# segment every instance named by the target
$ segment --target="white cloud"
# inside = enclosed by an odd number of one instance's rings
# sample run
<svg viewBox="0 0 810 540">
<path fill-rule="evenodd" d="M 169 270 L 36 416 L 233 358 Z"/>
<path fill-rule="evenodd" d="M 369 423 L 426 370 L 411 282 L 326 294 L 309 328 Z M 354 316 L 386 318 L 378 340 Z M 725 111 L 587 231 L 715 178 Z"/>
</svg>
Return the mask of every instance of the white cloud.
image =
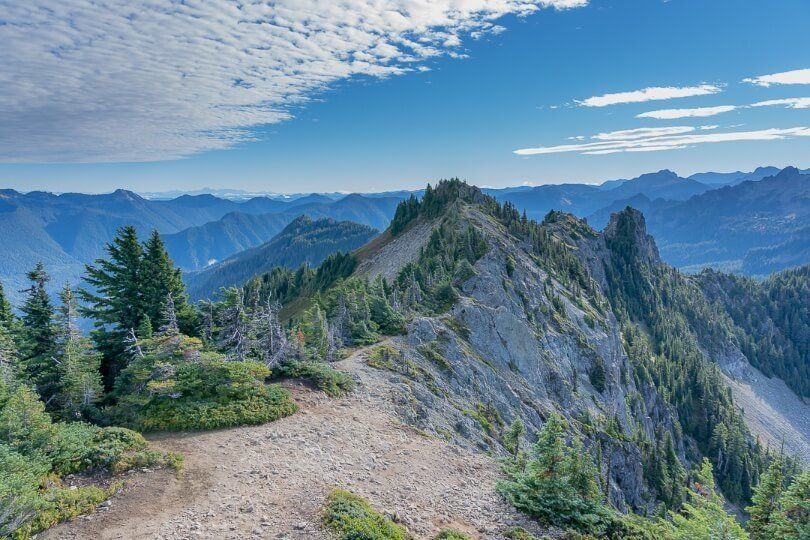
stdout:
<svg viewBox="0 0 810 540">
<path fill-rule="evenodd" d="M 542 8 L 566 9 L 585 5 L 587 0 L 294 0 L 239 2 L 232 0 L 177 2 L 169 0 L 70 0 L 30 0 L 26 2 L 3 2 L 0 43 L 4 44 L 0 69 L 0 161 L 143 161 L 179 158 L 203 151 L 226 148 L 256 137 L 255 127 L 289 119 L 296 108 L 336 82 L 360 76 L 383 78 L 419 69 L 422 61 L 440 55 L 465 56 L 458 48 L 463 38 L 472 33 L 501 33 L 495 21 L 506 14 L 527 15 Z"/>
<path fill-rule="evenodd" d="M 618 104 L 647 102 L 648 101 L 661 100 L 715 94 L 723 90 L 718 86 L 705 84 L 703 85 L 688 87 L 650 87 L 634 91 L 607 94 L 592 97 L 582 100 L 576 102 L 580 105 L 590 107 L 601 107 Z"/>
<path fill-rule="evenodd" d="M 675 119 L 695 117 L 708 117 L 735 110 L 738 107 L 731 105 L 721 105 L 723 106 L 706 107 L 686 109 L 668 109 L 656 110 L 643 113 L 636 116 L 638 118 L 643 118 L 666 119 L 666 120 Z"/>
<path fill-rule="evenodd" d="M 773 85 L 796 84 L 810 84 L 810 69 L 800 69 L 791 71 L 783 72 L 743 79 L 744 82 L 766 87 Z"/>
<path fill-rule="evenodd" d="M 688 126 L 673 126 L 671 127 L 649 128 L 638 128 L 627 130 L 622 130 L 604 133 L 599 133 L 591 137 L 593 139 L 606 141 L 617 140 L 623 140 L 644 139 L 652 137 L 658 137 L 668 135 L 673 135 L 686 133 L 694 131 L 695 128 Z"/>
<path fill-rule="evenodd" d="M 748 131 L 701 133 L 695 133 L 695 128 L 684 126 L 678 126 L 670 128 L 660 128 L 673 130 L 671 134 L 660 134 L 652 133 L 644 138 L 636 136 L 641 130 L 626 130 L 622 132 L 612 132 L 607 140 L 601 133 L 590 138 L 598 142 L 518 149 L 513 153 L 524 156 L 573 152 L 592 155 L 599 155 L 622 152 L 635 152 L 656 151 L 680 149 L 699 144 L 741 141 L 764 141 L 785 139 L 797 137 L 810 137 L 810 127 L 776 128 Z M 612 134 L 626 133 L 630 135 L 623 137 L 613 137 Z"/>
<path fill-rule="evenodd" d="M 804 97 L 802 98 L 792 98 L 778 99 L 763 101 L 751 104 L 750 107 L 777 106 L 784 106 L 795 109 L 810 109 L 810 97 Z"/>
</svg>

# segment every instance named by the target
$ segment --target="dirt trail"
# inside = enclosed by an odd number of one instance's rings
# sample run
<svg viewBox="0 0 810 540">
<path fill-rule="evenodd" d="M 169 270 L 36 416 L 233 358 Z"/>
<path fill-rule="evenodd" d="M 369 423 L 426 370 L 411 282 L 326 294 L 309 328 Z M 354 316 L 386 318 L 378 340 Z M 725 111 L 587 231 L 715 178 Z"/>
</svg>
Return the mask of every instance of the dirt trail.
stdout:
<svg viewBox="0 0 810 540">
<path fill-rule="evenodd" d="M 492 459 L 422 435 L 399 422 L 393 410 L 385 374 L 365 365 L 363 350 L 336 365 L 360 379 L 357 391 L 351 396 L 336 400 L 294 383 L 287 385 L 302 409 L 295 415 L 267 425 L 201 433 L 164 435 L 151 438 L 156 447 L 185 454 L 185 471 L 179 479 L 167 471 L 138 472 L 130 475 L 123 493 L 112 499 L 107 509 L 56 527 L 43 535 L 47 539 L 192 538 L 274 538 L 307 539 L 328 538 L 319 525 L 319 513 L 328 490 L 338 485 L 367 497 L 375 507 L 397 517 L 418 538 L 432 538 L 441 527 L 454 527 L 476 538 L 498 538 L 507 525 L 518 524 L 532 528 L 493 491 L 499 468 Z"/>
</svg>

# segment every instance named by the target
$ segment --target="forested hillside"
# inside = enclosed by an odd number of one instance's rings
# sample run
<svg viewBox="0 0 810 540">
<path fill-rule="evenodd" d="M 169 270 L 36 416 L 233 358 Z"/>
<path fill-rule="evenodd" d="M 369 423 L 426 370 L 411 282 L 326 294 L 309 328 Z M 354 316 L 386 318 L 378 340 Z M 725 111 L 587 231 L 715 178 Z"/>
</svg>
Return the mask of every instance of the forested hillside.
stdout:
<svg viewBox="0 0 810 540">
<path fill-rule="evenodd" d="M 810 397 L 810 295 L 810 266 L 806 265 L 801 267 L 776 273 L 762 281 L 707 270 L 697 276 L 698 283 L 707 298 L 729 314 L 734 323 L 733 330 L 741 350 L 752 364 L 768 376 L 778 376 L 801 397 Z"/>
<path fill-rule="evenodd" d="M 317 266 L 329 255 L 338 251 L 348 252 L 361 246 L 378 233 L 376 229 L 356 223 L 345 221 L 339 222 L 329 218 L 313 220 L 306 216 L 300 216 L 288 225 L 270 241 L 256 247 L 243 251 L 205 269 L 185 276 L 191 298 L 195 300 L 212 297 L 223 287 L 241 285 L 255 275 L 270 271 L 275 267 L 295 268 L 303 264 L 313 267 Z"/>
<path fill-rule="evenodd" d="M 222 292 L 221 299 L 190 304 L 180 275 L 157 232 L 142 241 L 134 227 L 123 227 L 84 276 L 86 287 L 62 292 L 61 308 L 54 308 L 46 291 L 47 268 L 39 264 L 28 274 L 29 286 L 19 319 L 5 300 L 0 305 L 4 389 L 0 394 L 0 429 L 15 430 L 0 446 L 10 457 L 0 459 L 0 500 L 7 510 L 2 525 L 29 534 L 92 508 L 107 493 L 94 492 L 80 503 L 53 503 L 61 492 L 37 491 L 43 477 L 69 473 L 49 448 L 69 448 L 66 459 L 75 460 L 75 450 L 58 440 L 77 441 L 71 430 L 85 430 L 79 446 L 92 453 L 107 447 L 106 431 L 93 425 L 116 425 L 144 431 L 196 430 L 264 423 L 293 414 L 297 408 L 288 391 L 273 382 L 281 378 L 303 379 L 332 397 L 353 391 L 355 379 L 329 365 L 363 346 L 365 367 L 378 373 L 399 421 L 425 436 L 501 458 L 504 478 L 491 489 L 543 527 L 570 535 L 646 539 L 719 538 L 767 540 L 802 537 L 809 529 L 805 511 L 810 479 L 794 457 L 751 436 L 716 360 L 734 353 L 771 372 L 804 374 L 791 369 L 805 352 L 807 268 L 776 275 L 762 284 L 710 272 L 688 277 L 662 262 L 641 212 L 628 208 L 614 214 L 602 233 L 570 214 L 550 211 L 540 223 L 458 180 L 448 180 L 398 204 L 388 231 L 352 253 L 333 252 L 318 266 L 278 267 Z M 363 226 L 299 219 L 279 241 L 278 249 L 295 246 L 297 240 L 332 243 L 349 233 L 370 234 Z M 149 450 L 133 432 L 122 432 L 126 442 L 102 468 L 107 476 L 129 467 L 115 464 L 118 455 L 136 456 L 126 463 L 177 466 L 176 458 Z M 349 538 L 368 530 L 406 531 L 379 518 L 360 499 L 346 497 L 365 516 L 358 522 L 331 507 Z M 77 310 L 96 322 L 89 340 L 74 330 Z M 726 511 L 729 502 L 753 517 L 745 527 Z M 98 464 L 90 458 L 79 470 Z"/>
</svg>

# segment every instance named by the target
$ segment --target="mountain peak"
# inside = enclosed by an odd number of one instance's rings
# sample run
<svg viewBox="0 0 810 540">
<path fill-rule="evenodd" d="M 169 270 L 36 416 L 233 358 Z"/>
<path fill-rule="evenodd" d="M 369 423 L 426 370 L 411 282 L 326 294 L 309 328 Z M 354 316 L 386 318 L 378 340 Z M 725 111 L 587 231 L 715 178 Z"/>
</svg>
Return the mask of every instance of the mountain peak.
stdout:
<svg viewBox="0 0 810 540">
<path fill-rule="evenodd" d="M 609 246 L 615 251 L 622 251 L 624 256 L 629 256 L 642 262 L 659 264 L 661 261 L 659 253 L 653 237 L 647 232 L 646 221 L 643 214 L 637 209 L 628 206 L 624 209 L 611 215 L 610 220 L 603 234 Z"/>
</svg>

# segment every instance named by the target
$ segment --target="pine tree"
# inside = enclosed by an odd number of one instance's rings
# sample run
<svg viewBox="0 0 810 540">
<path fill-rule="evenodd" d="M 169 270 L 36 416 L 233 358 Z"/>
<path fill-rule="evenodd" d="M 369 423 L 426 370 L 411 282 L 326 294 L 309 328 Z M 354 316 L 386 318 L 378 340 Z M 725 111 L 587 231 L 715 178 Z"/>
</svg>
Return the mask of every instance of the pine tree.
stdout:
<svg viewBox="0 0 810 540">
<path fill-rule="evenodd" d="M 761 475 L 759 483 L 752 497 L 752 505 L 746 508 L 750 515 L 747 525 L 748 532 L 753 540 L 768 540 L 772 538 L 769 531 L 777 510 L 778 502 L 784 488 L 784 464 L 781 456 L 776 456 L 765 473 Z"/>
<path fill-rule="evenodd" d="M 160 328 L 168 322 L 164 318 L 164 309 L 167 297 L 170 293 L 173 300 L 178 329 L 182 328 L 186 334 L 190 332 L 192 310 L 188 305 L 181 270 L 175 267 L 158 232 L 154 229 L 149 238 L 144 244 L 140 280 L 142 284 L 142 293 L 143 311 L 150 319 L 155 328 Z"/>
<path fill-rule="evenodd" d="M 55 359 L 58 365 L 59 383 L 55 399 L 62 416 L 69 419 L 92 419 L 97 413 L 96 405 L 102 396 L 102 388 L 100 372 L 100 355 L 93 350 L 90 341 L 84 338 L 78 329 L 76 299 L 69 285 L 66 285 L 60 293 L 61 304 L 57 316 L 57 334 L 56 338 L 57 348 Z"/>
<path fill-rule="evenodd" d="M 117 236 L 106 247 L 108 259 L 98 259 L 95 266 L 87 264 L 85 280 L 90 288 L 79 290 L 79 296 L 88 305 L 81 310 L 83 315 L 94 319 L 95 329 L 92 334 L 96 347 L 103 354 L 102 367 L 105 387 L 109 390 L 113 387 L 115 378 L 126 363 L 125 338 L 130 329 L 138 328 L 145 314 L 143 298 L 141 290 L 142 286 L 143 247 L 139 241 L 134 227 L 126 226 L 119 229 Z"/>
<path fill-rule="evenodd" d="M 58 386 L 58 372 L 55 360 L 55 342 L 54 311 L 45 286 L 50 279 L 45 270 L 41 261 L 26 276 L 31 282 L 31 286 L 24 291 L 28 295 L 22 308 L 24 328 L 23 339 L 22 363 L 28 377 L 34 384 L 43 401 L 50 406 L 50 401 L 56 393 Z"/>
</svg>

